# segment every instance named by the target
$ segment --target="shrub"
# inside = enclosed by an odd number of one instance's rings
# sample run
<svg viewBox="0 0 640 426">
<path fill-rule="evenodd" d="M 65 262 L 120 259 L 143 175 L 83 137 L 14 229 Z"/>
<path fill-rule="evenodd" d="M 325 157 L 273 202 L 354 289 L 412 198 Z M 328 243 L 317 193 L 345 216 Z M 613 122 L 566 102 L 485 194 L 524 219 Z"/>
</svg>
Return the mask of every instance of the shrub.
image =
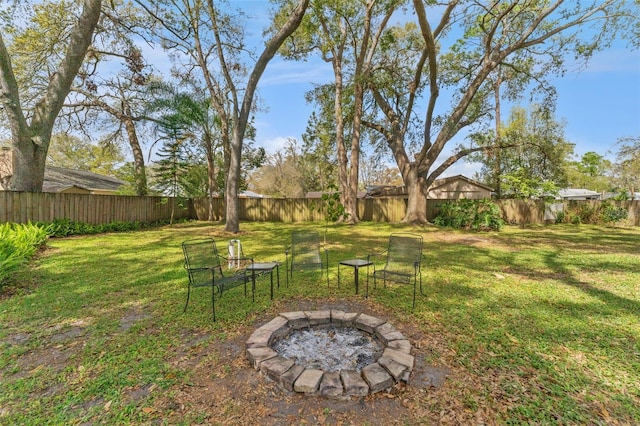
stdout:
<svg viewBox="0 0 640 426">
<path fill-rule="evenodd" d="M 42 246 L 46 241 L 47 235 L 47 229 L 36 224 L 22 224 L 6 223 L 0 225 L 0 286 L 14 273 L 34 255 L 38 248 Z"/>
<path fill-rule="evenodd" d="M 624 207 L 618 206 L 607 200 L 594 205 L 583 203 L 569 203 L 565 211 L 562 215 L 558 215 L 556 219 L 556 223 L 587 224 L 608 224 L 622 221 L 628 217 L 628 212 Z"/>
<path fill-rule="evenodd" d="M 336 185 L 331 184 L 326 191 L 321 197 L 321 204 L 317 206 L 312 203 L 311 211 L 316 210 L 324 213 L 327 224 L 330 222 L 336 222 L 341 219 L 348 219 L 349 215 L 346 211 L 345 206 L 340 201 L 340 194 Z"/>
<path fill-rule="evenodd" d="M 460 229 L 467 229 L 487 231 L 490 230 L 500 230 L 504 224 L 499 207 L 493 202 L 489 200 L 465 200 L 449 201 L 445 202 L 440 206 L 440 210 L 433 222 L 439 226 L 445 226 Z"/>
<path fill-rule="evenodd" d="M 162 221 L 151 223 L 147 223 L 123 221 L 115 221 L 108 223 L 95 225 L 82 222 L 73 221 L 68 219 L 56 219 L 52 222 L 39 222 L 38 224 L 47 230 L 48 235 L 52 237 L 65 237 L 75 235 L 79 235 L 94 234 L 112 232 L 126 232 L 138 230 L 148 227 L 158 226 L 169 222 L 167 221 Z"/>
<path fill-rule="evenodd" d="M 614 223 L 623 220 L 627 219 L 628 215 L 628 211 L 623 207 L 614 205 L 608 201 L 604 201 L 601 206 L 600 219 L 605 223 Z"/>
</svg>

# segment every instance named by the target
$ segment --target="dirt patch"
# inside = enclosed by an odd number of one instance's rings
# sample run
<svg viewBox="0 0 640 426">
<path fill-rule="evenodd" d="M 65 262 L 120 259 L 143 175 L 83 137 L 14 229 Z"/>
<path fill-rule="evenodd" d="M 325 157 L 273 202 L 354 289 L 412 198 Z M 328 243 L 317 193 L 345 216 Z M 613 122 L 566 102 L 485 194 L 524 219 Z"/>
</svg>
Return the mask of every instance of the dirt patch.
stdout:
<svg viewBox="0 0 640 426">
<path fill-rule="evenodd" d="M 366 302 L 337 301 L 324 303 L 302 300 L 285 302 L 276 307 L 253 324 L 246 327 L 223 342 L 213 340 L 193 346 L 171 362 L 175 366 L 191 368 L 190 382 L 179 385 L 164 394 L 172 396 L 158 398 L 153 409 L 169 423 L 184 421 L 197 421 L 205 424 L 270 425 L 311 424 L 344 425 L 357 424 L 383 425 L 436 423 L 439 418 L 426 416 L 426 412 L 416 412 L 417 401 L 445 384 L 447 375 L 451 372 L 446 368 L 433 366 L 424 361 L 425 353 L 416 352 L 416 366 L 408 384 L 398 383 L 391 389 L 361 398 L 353 397 L 347 400 L 301 395 L 284 390 L 262 374 L 252 368 L 245 356 L 245 343 L 248 336 L 258 327 L 272 319 L 277 312 L 283 311 L 331 309 L 365 313 L 387 319 L 410 340 L 424 342 L 426 336 L 414 326 L 404 324 L 388 312 L 382 312 Z"/>
<path fill-rule="evenodd" d="M 223 332 L 212 333 L 207 330 L 185 329 L 172 356 L 164 361 L 173 368 L 187 373 L 187 378 L 170 388 L 160 391 L 154 383 L 139 383 L 121 390 L 124 399 L 140 406 L 140 410 L 148 416 L 147 424 L 164 424 L 282 425 L 303 424 L 340 425 L 381 425 L 456 424 L 480 419 L 460 405 L 456 398 L 463 392 L 476 392 L 479 386 L 450 368 L 455 353 L 447 353 L 446 338 L 434 332 L 426 333 L 410 322 L 403 312 L 395 314 L 365 300 L 357 299 L 319 301 L 305 300 L 278 301 L 256 320 Z M 246 340 L 256 328 L 270 321 L 277 313 L 296 311 L 338 310 L 362 313 L 388 320 L 410 341 L 414 349 L 415 365 L 408 383 L 399 382 L 390 389 L 363 397 L 352 397 L 348 400 L 298 394 L 284 390 L 251 366 L 246 356 Z M 74 364 L 74 358 L 82 348 L 88 334 L 86 324 L 76 322 L 52 326 L 46 333 L 41 346 L 16 356 L 17 372 L 0 371 L 0 379 L 8 372 L 14 379 L 21 375 L 27 376 L 42 367 L 60 371 Z M 119 332 L 125 332 L 148 318 L 140 307 L 133 307 L 121 317 Z M 111 402 L 99 397 L 69 408 L 80 415 L 95 407 L 108 407 Z M 26 333 L 7 336 L 2 343 L 6 345 L 28 345 L 34 337 Z M 61 395 L 66 391 L 63 383 L 56 383 L 40 391 L 39 396 Z M 433 365 L 427 360 L 435 360 L 439 365 Z"/>
<path fill-rule="evenodd" d="M 135 306 L 130 308 L 126 315 L 120 319 L 120 331 L 124 332 L 128 330 L 136 324 L 142 321 L 151 317 L 151 315 L 144 312 L 140 306 Z"/>
<path fill-rule="evenodd" d="M 79 322 L 75 322 L 69 325 L 56 325 L 51 327 L 48 331 L 49 335 L 42 340 L 43 344 L 22 354 L 16 358 L 16 363 L 19 368 L 14 378 L 26 377 L 39 369 L 46 368 L 55 372 L 59 372 L 65 369 L 71 362 L 70 360 L 83 348 L 84 342 L 83 338 L 86 334 L 86 324 Z M 3 342 L 12 346 L 27 346 L 31 341 L 33 336 L 23 333 L 19 333 L 10 336 Z M 43 394 L 47 395 L 59 392 L 59 387 L 54 385 L 47 389 Z"/>
</svg>

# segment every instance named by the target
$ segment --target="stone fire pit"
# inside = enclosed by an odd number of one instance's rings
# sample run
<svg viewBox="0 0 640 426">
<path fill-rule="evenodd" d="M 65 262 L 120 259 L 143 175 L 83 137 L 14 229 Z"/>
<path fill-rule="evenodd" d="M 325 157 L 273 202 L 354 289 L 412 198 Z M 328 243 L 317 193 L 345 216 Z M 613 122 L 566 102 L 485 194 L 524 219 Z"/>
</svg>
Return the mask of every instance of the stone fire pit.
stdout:
<svg viewBox="0 0 640 426">
<path fill-rule="evenodd" d="M 383 319 L 360 313 L 348 313 L 337 310 L 324 310 L 322 311 L 302 311 L 282 313 L 263 326 L 255 330 L 246 342 L 247 356 L 253 367 L 273 380 L 285 390 L 310 395 L 320 395 L 330 397 L 364 396 L 390 388 L 397 382 L 407 382 L 414 366 L 411 343 L 397 330 Z M 337 371 L 321 362 L 309 362 L 306 356 L 291 358 L 280 355 L 288 352 L 282 349 L 297 343 L 293 342 L 306 332 L 321 336 L 307 344 L 309 352 L 326 350 L 334 358 L 343 352 L 331 346 L 343 342 L 351 346 L 362 346 L 371 352 L 358 353 L 356 348 L 349 348 L 345 352 L 350 359 L 345 360 L 344 364 L 338 362 L 337 367 L 348 365 Z M 354 338 L 335 334 L 355 334 Z M 325 358 L 329 355 L 320 353 L 317 358 Z M 362 361 L 365 365 L 358 365 L 356 361 Z M 285 340 L 295 336 L 290 343 Z M 313 347 L 319 343 L 322 347 Z M 364 337 L 357 337 L 360 332 Z"/>
</svg>

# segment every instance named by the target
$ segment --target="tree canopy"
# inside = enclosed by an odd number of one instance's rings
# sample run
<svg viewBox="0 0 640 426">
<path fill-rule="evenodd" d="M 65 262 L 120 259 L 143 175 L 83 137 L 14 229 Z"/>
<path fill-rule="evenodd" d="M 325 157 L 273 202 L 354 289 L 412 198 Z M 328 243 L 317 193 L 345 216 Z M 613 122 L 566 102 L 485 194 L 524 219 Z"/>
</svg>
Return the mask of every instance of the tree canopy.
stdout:
<svg viewBox="0 0 640 426">
<path fill-rule="evenodd" d="M 28 36 L 28 40 L 33 42 L 44 41 L 45 46 L 38 46 L 36 53 L 38 60 L 20 59 L 19 55 L 7 48 L 3 32 L 0 32 L 0 100 L 11 131 L 14 154 L 14 166 L 10 187 L 16 190 L 41 192 L 43 183 L 46 157 L 55 122 L 93 40 L 93 35 L 101 15 L 102 0 L 85 0 L 80 14 L 64 14 L 65 31 L 40 39 L 36 34 Z M 43 33 L 47 34 L 46 26 L 51 22 L 56 23 L 56 14 L 51 15 L 35 13 L 31 18 L 35 28 L 45 28 Z M 7 32 L 9 44 L 14 50 L 22 45 L 14 39 L 13 25 Z M 23 73 L 17 74 L 11 59 L 15 60 L 18 70 L 23 66 L 27 68 Z M 47 18 L 43 24 L 36 21 L 40 17 Z M 29 75 L 22 79 L 16 75 Z M 48 2 L 41 7 L 46 9 Z M 65 7 L 67 3 L 58 3 Z"/>
<path fill-rule="evenodd" d="M 608 48 L 613 41 L 628 36 L 632 48 L 638 47 L 638 2 L 606 0 L 579 2 L 556 0 L 426 2 L 422 0 L 278 0 L 258 43 L 248 42 L 245 12 L 233 2 L 202 0 L 170 0 L 121 2 L 41 0 L 6 3 L 0 11 L 0 98 L 5 131 L 10 131 L 16 161 L 13 189 L 41 191 L 43 172 L 53 130 L 64 122 L 68 130 L 90 132 L 108 116 L 113 135 L 127 139 L 134 156 L 138 194 L 146 188 L 142 150 L 138 135 L 141 122 L 158 120 L 144 113 L 155 98 L 149 84 L 163 79 L 185 91 L 186 99 L 196 100 L 189 125 L 181 123 L 204 152 L 208 182 L 204 185 L 210 198 L 218 187 L 225 194 L 227 231 L 239 232 L 238 193 L 243 186 L 248 163 L 258 164 L 265 152 L 250 152 L 259 83 L 266 68 L 278 52 L 292 60 L 303 60 L 314 54 L 332 65 L 333 81 L 306 94 L 319 108 L 310 120 L 299 161 L 290 162 L 291 151 L 271 159 L 272 165 L 294 164 L 304 191 L 338 184 L 348 217 L 353 218 L 362 163 L 382 153 L 392 158 L 409 196 L 406 222 L 426 223 L 426 197 L 430 184 L 456 162 L 472 154 L 493 154 L 491 169 L 485 169 L 487 179 L 508 185 L 499 192 L 517 194 L 513 184 L 530 178 L 562 185 L 573 180 L 601 176 L 606 165 L 596 153 L 570 162 L 571 144 L 563 138 L 559 124 L 552 120 L 556 94 L 551 80 L 567 71 L 567 61 L 586 63 L 596 51 Z M 612 167 L 619 187 L 637 187 L 633 177 L 637 156 L 637 140 L 621 142 L 617 167 Z M 145 57 L 153 48 L 166 50 L 172 62 L 171 75 L 154 75 Z M 500 101 L 540 105 L 528 115 L 512 116 L 508 125 L 501 128 Z M 120 71 L 106 70 L 106 57 L 120 58 Z M 12 20 L 13 10 L 27 11 L 25 21 Z M 393 181 L 394 172 L 388 171 L 374 179 Z M 185 134 L 169 134 L 173 144 Z M 361 155 L 368 147 L 377 154 Z M 368 182 L 374 173 L 366 169 Z"/>
</svg>

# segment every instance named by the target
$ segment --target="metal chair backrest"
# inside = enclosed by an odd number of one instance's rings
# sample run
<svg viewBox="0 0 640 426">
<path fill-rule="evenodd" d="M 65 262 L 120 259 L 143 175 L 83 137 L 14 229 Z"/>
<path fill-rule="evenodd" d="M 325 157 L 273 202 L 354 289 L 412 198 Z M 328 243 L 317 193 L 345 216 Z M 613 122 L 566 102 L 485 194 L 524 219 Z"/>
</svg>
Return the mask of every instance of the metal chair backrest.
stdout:
<svg viewBox="0 0 640 426">
<path fill-rule="evenodd" d="M 386 271 L 401 275 L 414 276 L 416 271 L 415 267 L 421 263 L 423 240 L 421 235 L 405 233 L 395 233 L 390 235 L 385 268 Z"/>
<path fill-rule="evenodd" d="M 193 240 L 183 242 L 182 247 L 184 252 L 185 264 L 185 268 L 190 271 L 206 269 L 217 272 L 222 277 L 221 257 L 219 255 L 215 241 L 209 237 L 205 239 Z"/>
<path fill-rule="evenodd" d="M 292 261 L 295 266 L 300 267 L 316 265 L 322 265 L 322 260 L 320 252 L 320 240 L 319 233 L 315 231 L 294 231 L 292 234 L 292 243 L 291 245 Z"/>
</svg>

